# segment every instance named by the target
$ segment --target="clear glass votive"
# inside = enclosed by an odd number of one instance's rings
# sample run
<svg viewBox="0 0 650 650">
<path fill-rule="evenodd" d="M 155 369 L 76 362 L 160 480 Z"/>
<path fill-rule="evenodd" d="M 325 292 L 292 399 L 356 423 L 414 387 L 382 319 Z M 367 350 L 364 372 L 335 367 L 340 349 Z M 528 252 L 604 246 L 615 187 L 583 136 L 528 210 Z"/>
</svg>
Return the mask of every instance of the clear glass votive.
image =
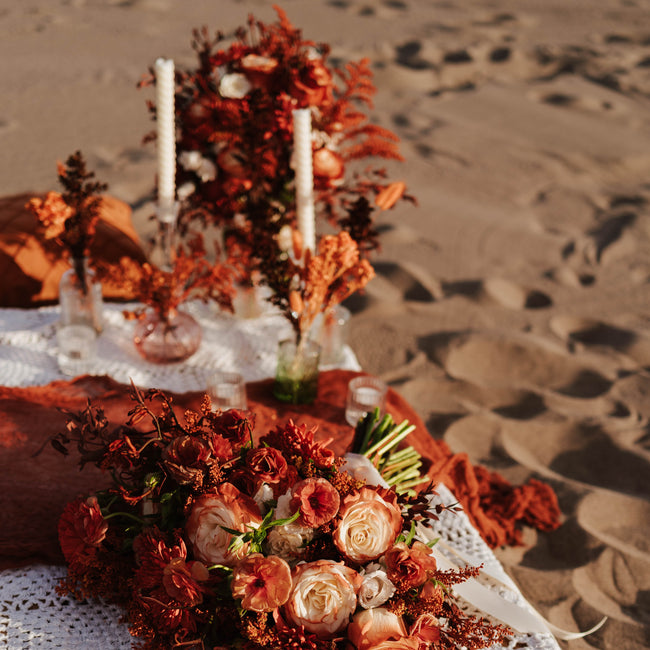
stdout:
<svg viewBox="0 0 650 650">
<path fill-rule="evenodd" d="M 94 328 L 88 325 L 66 325 L 59 328 L 57 332 L 58 352 L 57 359 L 61 373 L 70 376 L 75 376 L 87 374 L 92 370 L 96 357 L 96 344 L 97 334 Z"/>
<path fill-rule="evenodd" d="M 359 420 L 369 412 L 378 407 L 382 415 L 385 409 L 387 386 L 383 381 L 375 377 L 369 376 L 360 376 L 351 380 L 348 385 L 345 417 L 347 422 L 352 426 L 356 426 Z"/>
<path fill-rule="evenodd" d="M 206 391 L 211 400 L 213 410 L 225 410 L 232 409 L 247 410 L 247 400 L 245 383 L 241 374 L 234 372 L 222 372 L 220 371 L 215 373 L 209 378 Z"/>
</svg>

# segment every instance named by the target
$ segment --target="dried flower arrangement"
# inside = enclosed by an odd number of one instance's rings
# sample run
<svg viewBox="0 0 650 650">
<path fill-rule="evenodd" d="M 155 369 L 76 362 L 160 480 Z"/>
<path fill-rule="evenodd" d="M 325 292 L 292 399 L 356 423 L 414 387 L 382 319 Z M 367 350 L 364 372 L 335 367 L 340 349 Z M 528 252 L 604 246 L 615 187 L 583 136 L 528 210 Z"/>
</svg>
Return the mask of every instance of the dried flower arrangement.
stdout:
<svg viewBox="0 0 650 650">
<path fill-rule="evenodd" d="M 123 312 L 127 318 L 141 318 L 147 306 L 156 311 L 162 322 L 183 303 L 191 299 L 211 300 L 227 311 L 232 311 L 232 300 L 234 292 L 232 281 L 233 271 L 228 265 L 217 261 L 213 263 L 208 260 L 202 235 L 198 234 L 177 246 L 171 268 L 167 270 L 148 262 L 140 264 L 129 258 L 121 258 L 119 265 L 101 265 L 99 270 L 104 283 L 120 286 L 139 299 L 145 306 Z"/>
<path fill-rule="evenodd" d="M 355 292 L 364 288 L 374 275 L 374 271 L 367 259 L 360 259 L 358 245 L 345 230 L 335 235 L 327 235 L 320 238 L 317 254 L 312 254 L 310 250 L 302 248 L 300 234 L 293 230 L 291 255 L 288 251 L 281 256 L 264 258 L 260 264 L 262 280 L 273 290 L 269 300 L 276 305 L 290 322 L 294 330 L 298 344 L 305 340 L 317 314 L 326 312 Z"/>
<path fill-rule="evenodd" d="M 91 244 L 95 234 L 96 224 L 99 218 L 100 194 L 106 191 L 108 185 L 94 180 L 96 174 L 87 170 L 82 152 L 78 151 L 68 157 L 65 164 L 57 163 L 58 179 L 64 189 L 63 193 L 50 191 L 45 199 L 34 198 L 29 201 L 26 207 L 34 213 L 42 228 L 44 238 L 54 242 L 70 260 L 77 275 L 84 286 L 84 258 L 88 257 Z"/>
<path fill-rule="evenodd" d="M 80 466 L 90 463 L 111 474 L 110 488 L 69 503 L 59 522 L 59 540 L 69 568 L 58 592 L 80 598 L 99 598 L 122 605 L 131 632 L 143 650 L 230 648 L 257 649 L 356 650 L 486 648 L 503 639 L 510 630 L 462 611 L 452 592 L 453 585 L 479 574 L 475 567 L 441 571 L 429 545 L 417 539 L 416 529 L 448 508 L 427 499 L 432 488 L 414 496 L 379 485 L 375 467 L 359 456 L 338 457 L 309 430 L 290 421 L 269 431 L 254 444 L 252 423 L 239 411 L 213 412 L 206 395 L 198 412 L 187 411 L 182 423 L 173 410 L 170 398 L 156 389 L 144 392 L 132 387 L 134 404 L 124 425 L 110 427 L 100 407 L 69 414 L 68 428 L 51 442 L 63 454 L 72 445 L 80 452 Z"/>
<path fill-rule="evenodd" d="M 369 158 L 402 160 L 397 147 L 398 138 L 388 129 L 370 123 L 362 108 L 371 106 L 374 87 L 368 60 L 347 64 L 342 71 L 328 65 L 329 46 L 304 39 L 280 8 L 275 7 L 279 21 L 269 25 L 250 17 L 247 29 L 239 28 L 227 49 L 217 49 L 228 39 L 219 32 L 211 39 L 206 28 L 195 30 L 193 43 L 199 62 L 196 69 L 177 72 L 176 110 L 177 138 L 177 187 L 181 204 L 180 227 L 196 220 L 223 227 L 226 252 L 232 246 L 246 251 L 251 263 L 259 261 L 258 249 L 262 240 L 266 251 L 285 225 L 295 228 L 294 171 L 292 167 L 293 109 L 309 107 L 312 115 L 314 189 L 317 214 L 327 220 L 335 230 L 347 229 L 364 253 L 377 248 L 377 233 L 370 218 L 372 209 L 353 209 L 359 199 L 380 195 L 379 205 L 385 209 L 404 196 L 404 183 L 392 183 L 388 199 L 385 169 L 355 170 L 353 163 Z M 140 84 L 146 86 L 155 83 L 154 72 Z M 150 104 L 151 113 L 155 115 L 155 106 Z"/>
</svg>

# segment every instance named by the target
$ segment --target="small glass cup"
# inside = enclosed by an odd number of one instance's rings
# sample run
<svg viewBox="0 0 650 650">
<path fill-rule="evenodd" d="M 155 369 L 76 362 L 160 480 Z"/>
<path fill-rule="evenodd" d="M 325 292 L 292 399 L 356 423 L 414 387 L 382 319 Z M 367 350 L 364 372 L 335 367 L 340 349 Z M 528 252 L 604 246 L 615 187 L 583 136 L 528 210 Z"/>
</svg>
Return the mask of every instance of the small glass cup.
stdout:
<svg viewBox="0 0 650 650">
<path fill-rule="evenodd" d="M 58 354 L 57 358 L 60 370 L 64 374 L 68 376 L 76 376 L 90 373 L 96 357 L 96 344 L 97 334 L 94 328 L 88 325 L 64 325 L 57 330 Z"/>
<path fill-rule="evenodd" d="M 379 408 L 381 415 L 384 412 L 386 400 L 387 386 L 383 381 L 375 377 L 369 376 L 361 376 L 353 379 L 349 382 L 347 396 L 345 417 L 347 422 L 352 426 L 356 426 L 359 420 L 375 408 Z"/>
<path fill-rule="evenodd" d="M 247 410 L 247 400 L 245 383 L 241 374 L 234 372 L 215 372 L 209 379 L 207 385 L 207 392 L 211 400 L 213 410 L 225 410 L 232 409 Z"/>
</svg>

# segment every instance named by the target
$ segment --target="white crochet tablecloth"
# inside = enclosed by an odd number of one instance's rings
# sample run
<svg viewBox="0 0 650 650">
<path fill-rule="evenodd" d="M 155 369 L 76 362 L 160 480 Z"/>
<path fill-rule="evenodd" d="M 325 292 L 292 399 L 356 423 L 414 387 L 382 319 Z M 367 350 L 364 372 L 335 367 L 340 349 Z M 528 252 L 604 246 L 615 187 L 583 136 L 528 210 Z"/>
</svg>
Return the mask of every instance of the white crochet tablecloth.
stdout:
<svg viewBox="0 0 650 650">
<path fill-rule="evenodd" d="M 184 305 L 184 309 L 193 315 L 201 325 L 203 334 L 200 348 L 191 358 L 182 363 L 161 365 L 147 362 L 138 354 L 133 343 L 133 329 L 136 321 L 125 320 L 122 312 L 136 305 L 104 304 L 104 329 L 97 342 L 97 357 L 88 374 L 108 375 L 117 381 L 128 384 L 131 379 L 140 387 L 182 392 L 201 390 L 205 388 L 208 377 L 216 370 L 237 371 L 249 382 L 274 376 L 277 357 L 277 342 L 292 335 L 288 320 L 273 309 L 254 319 L 242 319 L 216 310 L 210 306 L 197 302 Z M 58 306 L 36 310 L 0 309 L 0 385 L 11 386 L 43 385 L 58 379 L 67 379 L 58 368 L 56 332 L 59 316 Z M 346 346 L 340 367 L 353 370 L 361 370 L 353 351 Z"/>
<path fill-rule="evenodd" d="M 218 313 L 198 303 L 189 309 L 203 327 L 203 340 L 199 351 L 184 364 L 157 365 L 144 362 L 134 349 L 132 341 L 132 323 L 125 320 L 121 313 L 124 306 L 105 305 L 105 328 L 98 342 L 98 357 L 92 373 L 112 376 L 117 381 L 128 383 L 131 379 L 140 387 L 154 387 L 177 392 L 205 389 L 208 376 L 216 369 L 241 372 L 247 382 L 274 376 L 277 341 L 289 333 L 288 325 L 281 315 L 269 312 L 255 319 L 243 320 Z M 36 565 L 0 572 L 0 647 L 9 650 L 98 650 L 129 649 L 133 641 L 124 625 L 119 622 L 121 612 L 118 608 L 99 602 L 80 602 L 56 596 L 56 585 L 65 572 L 65 567 Z M 35 310 L 0 309 L 0 384 L 11 386 L 42 385 L 54 380 L 67 378 L 58 370 L 56 345 L 57 307 Z M 447 547 L 439 550 L 456 564 L 468 563 L 474 565 L 483 564 L 490 576 L 484 580 L 495 595 L 519 606 L 526 611 L 533 611 L 465 515 L 444 511 L 435 526 L 434 534 L 442 538 Z M 536 650 L 560 650 L 551 633 L 517 634 L 505 647 Z M 360 369 L 354 353 L 347 347 L 340 368 Z M 448 504 L 455 502 L 453 495 L 441 485 L 439 499 Z"/>
</svg>

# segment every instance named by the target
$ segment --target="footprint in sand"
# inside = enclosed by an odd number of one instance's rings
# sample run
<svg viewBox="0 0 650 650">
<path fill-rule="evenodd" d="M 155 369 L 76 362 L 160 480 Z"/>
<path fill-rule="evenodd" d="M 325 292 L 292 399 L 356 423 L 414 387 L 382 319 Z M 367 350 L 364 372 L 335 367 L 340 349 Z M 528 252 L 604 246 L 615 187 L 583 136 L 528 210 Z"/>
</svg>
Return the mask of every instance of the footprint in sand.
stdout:
<svg viewBox="0 0 650 650">
<path fill-rule="evenodd" d="M 397 289 L 405 301 L 432 302 L 436 300 L 436 296 L 440 297 L 442 292 L 438 283 L 423 269 L 414 265 L 401 263 L 387 262 L 375 262 L 374 267 L 377 274 L 387 280 Z"/>
<path fill-rule="evenodd" d="M 507 388 L 537 392 L 555 392 L 568 397 L 587 399 L 595 398 L 607 392 L 613 383 L 614 378 L 608 378 L 597 370 L 545 345 L 537 344 L 526 338 L 515 340 L 484 334 L 472 333 L 454 336 L 445 341 L 435 337 L 426 337 L 420 340 L 420 346 L 434 361 L 442 365 L 451 377 L 481 386 L 495 388 Z"/>
<path fill-rule="evenodd" d="M 650 558 L 643 559 L 621 552 L 614 548 L 606 547 L 596 559 L 582 567 L 577 568 L 573 571 L 572 582 L 576 591 L 585 602 L 603 615 L 609 616 L 604 630 L 614 637 L 602 647 L 619 647 L 615 641 L 617 632 L 613 628 L 616 624 L 626 626 L 626 637 L 629 641 L 629 626 L 635 627 L 643 634 L 643 627 L 650 624 L 650 565 Z M 647 647 L 643 642 L 639 645 L 630 647 Z M 645 526 L 638 527 L 648 533 Z"/>
<path fill-rule="evenodd" d="M 544 292 L 534 289 L 527 289 L 507 279 L 495 277 L 484 280 L 465 280 L 442 283 L 441 287 L 444 296 L 463 295 L 469 298 L 479 301 L 487 297 L 502 306 L 514 310 L 546 308 L 552 304 L 552 299 Z"/>
<path fill-rule="evenodd" d="M 550 329 L 562 340 L 571 344 L 574 349 L 580 346 L 590 349 L 605 349 L 610 348 L 626 356 L 640 366 L 650 366 L 650 338 L 643 333 L 620 327 L 595 320 L 573 316 L 554 316 L 549 323 Z"/>
<path fill-rule="evenodd" d="M 524 424 L 503 420 L 500 441 L 507 454 L 517 462 L 551 479 L 561 479 L 573 481 L 584 486 L 593 486 L 637 496 L 646 499 L 650 498 L 650 457 L 646 458 L 617 444 L 614 439 L 614 434 L 597 425 L 586 422 L 543 422 L 535 421 Z"/>
<path fill-rule="evenodd" d="M 547 307 L 552 304 L 552 300 L 548 295 L 541 291 L 533 289 L 527 289 L 509 280 L 503 278 L 493 277 L 486 280 L 483 285 L 485 292 L 492 298 L 501 305 L 508 308 L 516 310 L 525 309 L 535 309 Z"/>
<path fill-rule="evenodd" d="M 599 491 L 588 494 L 579 504 L 576 513 L 578 522 L 586 531 L 606 544 L 630 556 L 636 557 L 649 563 L 650 570 L 650 503 L 646 500 L 621 494 Z"/>
</svg>

